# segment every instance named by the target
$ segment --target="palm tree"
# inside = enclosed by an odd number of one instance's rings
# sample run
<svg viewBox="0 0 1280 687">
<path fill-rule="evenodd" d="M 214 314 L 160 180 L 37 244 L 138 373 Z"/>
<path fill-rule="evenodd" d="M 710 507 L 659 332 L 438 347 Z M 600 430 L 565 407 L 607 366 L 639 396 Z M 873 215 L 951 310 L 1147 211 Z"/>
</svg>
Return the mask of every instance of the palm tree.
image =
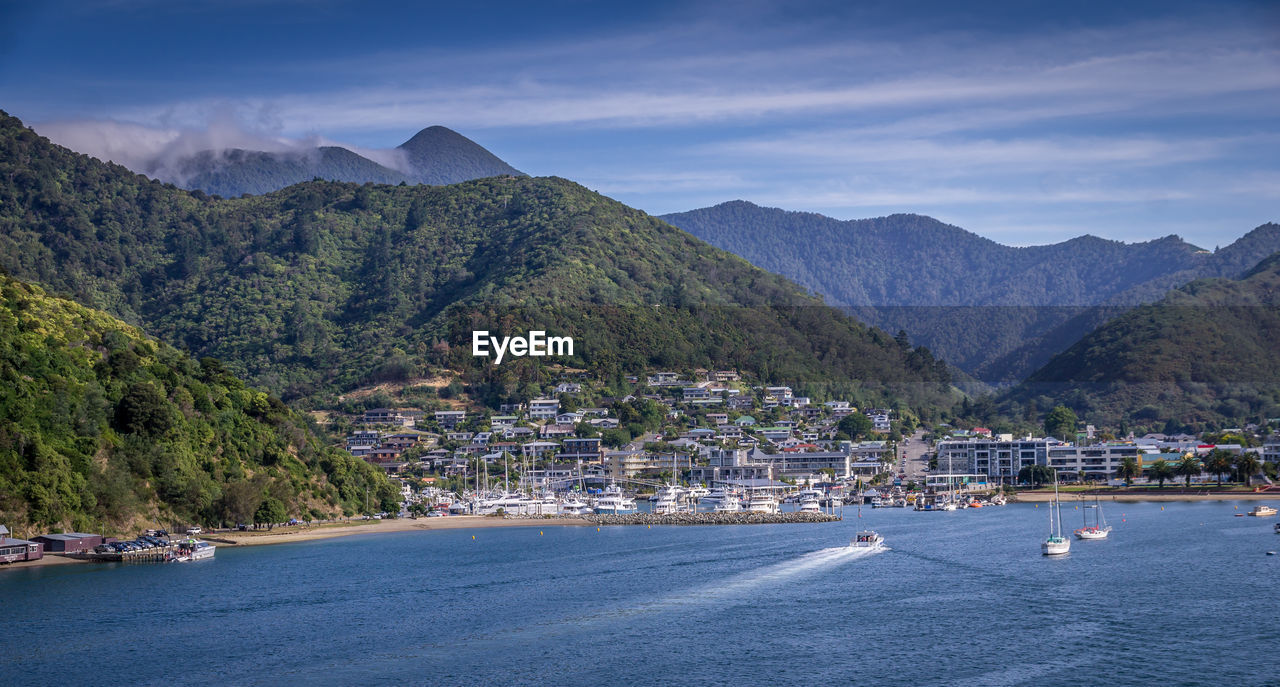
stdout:
<svg viewBox="0 0 1280 687">
<path fill-rule="evenodd" d="M 1185 478 L 1186 487 L 1189 488 L 1192 477 L 1201 475 L 1202 467 L 1201 463 L 1192 452 L 1187 452 L 1174 468 L 1176 474 Z"/>
<path fill-rule="evenodd" d="M 1121 462 L 1117 470 L 1117 475 L 1124 480 L 1127 486 L 1131 486 L 1134 478 L 1141 474 L 1141 468 L 1134 457 L 1125 457 Z"/>
<path fill-rule="evenodd" d="M 1261 470 L 1261 464 L 1256 454 L 1249 452 L 1243 452 L 1235 459 L 1235 466 L 1240 477 L 1246 487 L 1251 486 L 1251 478 Z"/>
<path fill-rule="evenodd" d="M 1153 478 L 1157 480 L 1161 489 L 1167 479 L 1172 479 L 1175 475 L 1175 466 L 1164 459 L 1160 459 L 1151 464 L 1149 471 L 1149 478 Z"/>
<path fill-rule="evenodd" d="M 1207 471 L 1216 474 L 1218 487 L 1222 487 L 1222 478 L 1223 474 L 1228 473 L 1232 470 L 1235 460 L 1235 456 L 1230 452 L 1223 449 L 1214 448 L 1206 457 L 1204 461 L 1204 466 Z"/>
</svg>

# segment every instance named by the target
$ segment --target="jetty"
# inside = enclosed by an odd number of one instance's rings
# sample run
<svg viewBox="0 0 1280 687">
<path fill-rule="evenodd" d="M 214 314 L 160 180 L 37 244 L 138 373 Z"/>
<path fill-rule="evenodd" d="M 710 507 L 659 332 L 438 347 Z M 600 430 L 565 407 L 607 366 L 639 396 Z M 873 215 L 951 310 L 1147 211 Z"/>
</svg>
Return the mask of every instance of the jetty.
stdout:
<svg viewBox="0 0 1280 687">
<path fill-rule="evenodd" d="M 815 523 L 835 522 L 842 519 L 839 514 L 804 512 L 788 512 L 774 513 L 742 511 L 729 513 L 699 512 L 671 513 L 591 514 L 574 516 L 570 515 L 559 515 L 559 519 L 580 519 L 586 524 L 601 526 L 644 525 L 743 525 L 766 524 Z M 509 519 L 520 519 L 535 522 L 541 518 L 531 517 L 509 516 Z"/>
</svg>

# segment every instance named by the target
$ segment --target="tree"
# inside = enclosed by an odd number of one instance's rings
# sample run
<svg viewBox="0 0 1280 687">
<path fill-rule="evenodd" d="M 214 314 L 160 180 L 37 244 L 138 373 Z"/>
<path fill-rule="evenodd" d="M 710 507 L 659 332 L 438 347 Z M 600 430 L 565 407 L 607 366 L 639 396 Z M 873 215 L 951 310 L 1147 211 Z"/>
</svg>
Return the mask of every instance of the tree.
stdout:
<svg viewBox="0 0 1280 687">
<path fill-rule="evenodd" d="M 1190 452 L 1183 456 L 1174 468 L 1176 474 L 1185 478 L 1185 485 L 1189 488 L 1193 476 L 1199 476 L 1202 471 L 1202 467 L 1201 462 Z"/>
<path fill-rule="evenodd" d="M 1154 462 L 1149 469 L 1149 477 L 1157 480 L 1160 488 L 1163 488 L 1165 482 L 1176 475 L 1176 469 L 1174 465 L 1163 459 Z"/>
<path fill-rule="evenodd" d="M 1142 471 L 1140 466 L 1134 457 L 1128 456 L 1123 458 L 1116 472 L 1117 476 L 1125 481 L 1126 486 L 1131 486 L 1134 478 L 1140 475 Z"/>
<path fill-rule="evenodd" d="M 873 424 L 870 418 L 859 412 L 854 412 L 841 419 L 837 426 L 838 430 L 848 435 L 851 439 L 856 440 L 866 438 L 871 432 L 873 428 Z"/>
<path fill-rule="evenodd" d="M 255 524 L 267 524 L 269 528 L 274 526 L 274 524 L 284 522 L 287 518 L 287 508 L 283 502 L 273 497 L 266 497 L 253 516 Z"/>
<path fill-rule="evenodd" d="M 1047 414 L 1044 422 L 1046 435 L 1058 438 L 1067 441 L 1074 437 L 1078 423 L 1078 419 L 1074 411 L 1064 405 L 1058 405 Z"/>
<path fill-rule="evenodd" d="M 1035 487 L 1048 483 L 1053 482 L 1055 477 L 1055 471 L 1051 468 L 1045 465 L 1034 464 L 1025 466 L 1018 472 L 1018 478 L 1020 482 L 1030 483 Z"/>
<path fill-rule="evenodd" d="M 1235 455 L 1226 450 L 1215 448 L 1205 457 L 1204 466 L 1207 471 L 1216 475 L 1217 483 L 1220 488 L 1222 485 L 1222 478 L 1223 474 L 1228 473 L 1232 470 L 1235 462 Z"/>
<path fill-rule="evenodd" d="M 1235 460 L 1235 466 L 1239 476 L 1246 487 L 1251 486 L 1251 482 L 1252 476 L 1258 473 L 1261 469 L 1261 464 L 1256 454 L 1246 451 L 1237 456 Z"/>
</svg>

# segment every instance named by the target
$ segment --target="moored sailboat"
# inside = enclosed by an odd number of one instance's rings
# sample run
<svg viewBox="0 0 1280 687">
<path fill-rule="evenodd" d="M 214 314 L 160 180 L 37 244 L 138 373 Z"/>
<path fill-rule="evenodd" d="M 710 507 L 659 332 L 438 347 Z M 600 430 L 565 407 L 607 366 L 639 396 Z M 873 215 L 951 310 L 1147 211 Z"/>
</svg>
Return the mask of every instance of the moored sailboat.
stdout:
<svg viewBox="0 0 1280 687">
<path fill-rule="evenodd" d="M 1064 537 L 1061 522 L 1061 509 L 1058 492 L 1058 486 L 1055 469 L 1054 474 L 1054 498 L 1050 505 L 1049 511 L 1050 523 L 1050 534 L 1042 544 L 1042 554 L 1048 556 L 1068 554 L 1070 547 L 1070 539 Z"/>
</svg>

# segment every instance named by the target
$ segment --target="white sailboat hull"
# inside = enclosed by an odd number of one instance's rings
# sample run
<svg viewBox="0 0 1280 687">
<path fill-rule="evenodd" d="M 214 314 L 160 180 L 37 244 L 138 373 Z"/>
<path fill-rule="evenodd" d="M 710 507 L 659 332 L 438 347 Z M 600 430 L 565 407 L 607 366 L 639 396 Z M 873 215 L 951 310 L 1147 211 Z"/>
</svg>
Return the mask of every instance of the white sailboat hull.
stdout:
<svg viewBox="0 0 1280 687">
<path fill-rule="evenodd" d="M 1042 544 L 1042 554 L 1048 556 L 1061 555 L 1069 553 L 1070 547 L 1070 540 L 1065 538 L 1056 538 L 1044 541 Z"/>
</svg>

